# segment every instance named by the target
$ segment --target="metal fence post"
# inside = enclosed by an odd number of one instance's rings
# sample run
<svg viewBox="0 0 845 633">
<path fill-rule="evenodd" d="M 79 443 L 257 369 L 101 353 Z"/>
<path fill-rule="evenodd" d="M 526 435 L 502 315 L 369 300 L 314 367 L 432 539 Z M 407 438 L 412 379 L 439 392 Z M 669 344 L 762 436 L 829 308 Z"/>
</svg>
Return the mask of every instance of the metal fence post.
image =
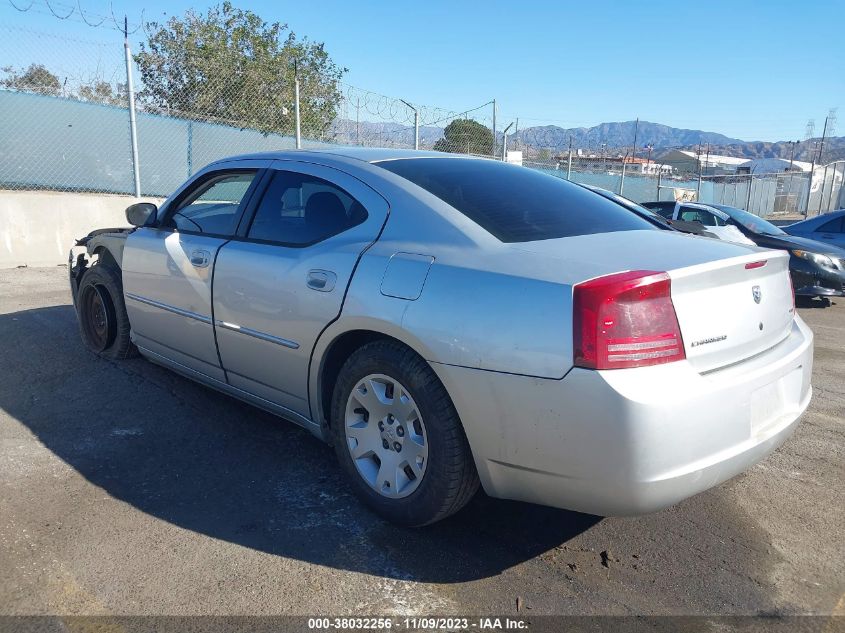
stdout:
<svg viewBox="0 0 845 633">
<path fill-rule="evenodd" d="M 358 96 L 356 106 L 356 145 L 360 145 L 360 98 Z"/>
<path fill-rule="evenodd" d="M 662 169 L 658 169 L 657 182 L 656 200 L 660 200 L 661 179 L 662 173 Z"/>
<path fill-rule="evenodd" d="M 296 149 L 301 149 L 301 136 L 300 113 L 300 90 L 298 76 L 298 70 L 296 61 L 294 62 L 295 80 L 294 84 L 295 90 L 295 145 Z"/>
<path fill-rule="evenodd" d="M 822 176 L 822 182 L 820 188 L 818 206 L 816 215 L 821 215 L 823 206 L 825 190 L 827 180 L 827 176 L 828 166 L 825 164 L 824 169 Z"/>
<path fill-rule="evenodd" d="M 493 136 L 492 153 L 492 157 L 495 158 L 496 156 L 496 100 L 493 98 L 492 103 L 493 112 L 492 110 L 492 128 Z"/>
<path fill-rule="evenodd" d="M 503 143 L 502 158 L 502 162 L 507 162 L 507 136 L 509 129 L 514 125 L 511 123 L 503 130 Z"/>
<path fill-rule="evenodd" d="M 398 100 L 414 111 L 414 149 L 417 150 L 419 149 L 419 112 L 417 108 L 408 102 L 403 99 Z"/>
<path fill-rule="evenodd" d="M 132 59 L 131 52 L 128 40 L 128 21 L 125 16 L 124 27 L 124 42 L 128 99 L 132 164 L 134 185 L 134 197 L 141 197 L 138 143 L 137 138 L 136 114 L 134 92 L 132 76 Z"/>
<path fill-rule="evenodd" d="M 619 196 L 623 195 L 625 177 L 626 173 L 627 154 L 623 157 L 621 175 L 619 190 Z"/>
<path fill-rule="evenodd" d="M 815 167 L 815 162 L 814 159 L 811 163 L 811 168 L 809 172 L 809 175 L 807 187 L 807 195 L 804 206 L 804 216 L 809 218 L 809 207 L 811 194 L 814 175 Z"/>
<path fill-rule="evenodd" d="M 187 176 L 190 177 L 193 172 L 193 159 L 192 155 L 193 151 L 193 121 L 189 119 L 188 121 L 187 136 Z"/>
<path fill-rule="evenodd" d="M 753 185 L 753 174 L 749 174 L 749 178 L 747 191 L 746 200 L 745 210 L 750 212 L 751 196 Z"/>
</svg>

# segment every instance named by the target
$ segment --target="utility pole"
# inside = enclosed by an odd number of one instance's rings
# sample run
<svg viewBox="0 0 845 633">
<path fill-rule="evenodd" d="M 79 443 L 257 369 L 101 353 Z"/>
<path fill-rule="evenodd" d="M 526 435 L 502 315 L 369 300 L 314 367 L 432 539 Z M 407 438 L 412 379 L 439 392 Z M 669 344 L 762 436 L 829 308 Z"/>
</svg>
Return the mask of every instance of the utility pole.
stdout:
<svg viewBox="0 0 845 633">
<path fill-rule="evenodd" d="M 567 180 L 571 180 L 572 156 L 572 137 L 570 134 L 569 141 L 568 159 L 567 176 Z"/>
</svg>

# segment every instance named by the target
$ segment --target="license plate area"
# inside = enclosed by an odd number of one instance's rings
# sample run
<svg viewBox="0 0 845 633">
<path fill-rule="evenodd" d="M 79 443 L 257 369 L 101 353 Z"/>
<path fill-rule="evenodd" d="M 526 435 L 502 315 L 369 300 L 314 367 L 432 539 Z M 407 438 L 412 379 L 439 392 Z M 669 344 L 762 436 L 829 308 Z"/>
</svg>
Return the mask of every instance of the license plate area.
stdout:
<svg viewBox="0 0 845 633">
<path fill-rule="evenodd" d="M 769 428 L 777 423 L 784 415 L 796 412 L 800 407 L 803 367 L 799 366 L 777 380 L 755 390 L 751 396 L 751 436 L 754 437 L 765 433 Z"/>
</svg>

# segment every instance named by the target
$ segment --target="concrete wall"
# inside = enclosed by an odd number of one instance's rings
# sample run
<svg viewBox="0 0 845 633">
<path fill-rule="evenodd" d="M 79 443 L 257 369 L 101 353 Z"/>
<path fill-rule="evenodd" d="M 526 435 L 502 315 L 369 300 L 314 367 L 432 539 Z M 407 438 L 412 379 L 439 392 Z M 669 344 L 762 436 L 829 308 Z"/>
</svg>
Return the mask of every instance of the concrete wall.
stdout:
<svg viewBox="0 0 845 633">
<path fill-rule="evenodd" d="M 131 196 L 97 194 L 1 190 L 0 195 L 0 269 L 21 266 L 51 266 L 67 263 L 68 253 L 75 240 L 95 229 L 128 226 L 125 216 L 125 208 L 138 200 Z M 160 203 L 162 199 L 144 198 L 142 200 Z"/>
</svg>

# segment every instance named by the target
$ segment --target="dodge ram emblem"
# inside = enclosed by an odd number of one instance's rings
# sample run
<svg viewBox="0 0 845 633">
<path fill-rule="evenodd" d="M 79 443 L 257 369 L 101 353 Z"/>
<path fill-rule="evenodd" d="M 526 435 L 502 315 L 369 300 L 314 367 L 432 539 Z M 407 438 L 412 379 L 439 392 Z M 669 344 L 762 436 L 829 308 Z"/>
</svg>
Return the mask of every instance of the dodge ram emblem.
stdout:
<svg viewBox="0 0 845 633">
<path fill-rule="evenodd" d="M 762 298 L 762 294 L 760 286 L 756 285 L 752 287 L 752 293 L 755 303 L 759 304 L 760 303 Z"/>
</svg>

